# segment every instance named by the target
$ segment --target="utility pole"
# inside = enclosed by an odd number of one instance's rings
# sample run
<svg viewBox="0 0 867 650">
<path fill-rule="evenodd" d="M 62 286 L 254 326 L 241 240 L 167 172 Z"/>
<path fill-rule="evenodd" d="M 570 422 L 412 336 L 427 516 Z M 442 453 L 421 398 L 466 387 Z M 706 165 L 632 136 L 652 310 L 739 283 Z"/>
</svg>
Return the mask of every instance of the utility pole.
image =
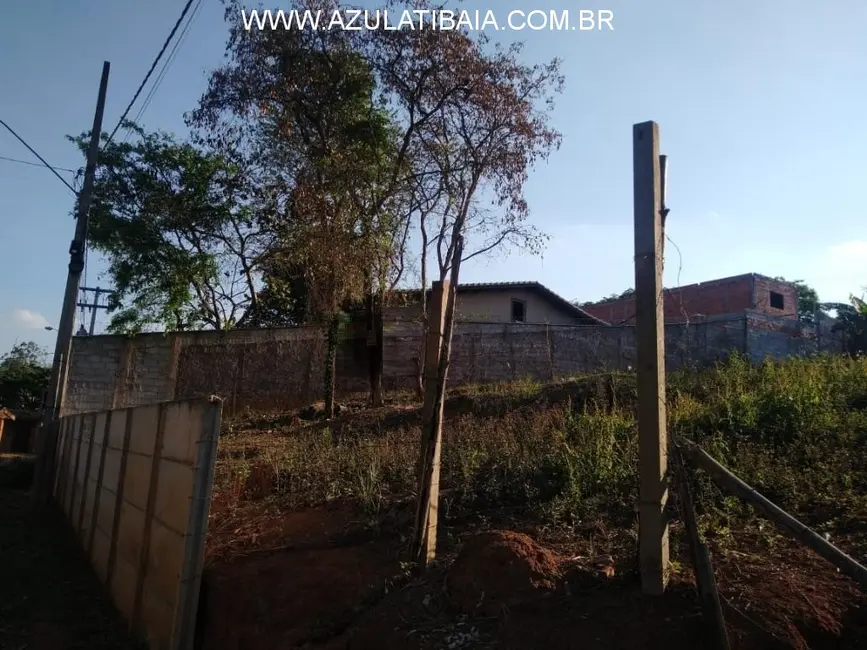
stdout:
<svg viewBox="0 0 867 650">
<path fill-rule="evenodd" d="M 654 121 L 633 125 L 634 225 L 636 324 L 640 491 L 639 500 L 639 548 L 642 588 L 646 594 L 661 595 L 665 590 L 669 575 L 669 540 L 665 509 L 668 494 L 667 477 L 667 431 L 664 342 L 663 265 L 664 216 L 662 168 L 665 164 L 659 156 L 659 127 Z"/>
<path fill-rule="evenodd" d="M 68 272 L 50 379 L 43 408 L 39 453 L 35 470 L 33 495 L 36 500 L 43 500 L 48 495 L 53 461 L 59 414 L 63 399 L 68 368 L 80 279 L 84 266 L 89 212 L 98 157 L 110 63 L 105 61 L 103 66 L 82 188 L 78 196 L 75 233 L 70 246 Z"/>
<path fill-rule="evenodd" d="M 88 334 L 92 337 L 94 334 L 97 310 L 109 310 L 108 304 L 99 304 L 100 295 L 110 296 L 112 291 L 98 287 L 93 288 L 89 287 L 81 287 L 80 292 L 84 295 L 82 301 L 77 303 L 77 306 L 83 310 L 90 309 L 91 316 Z M 87 293 L 91 291 L 94 295 L 92 304 L 87 302 Z"/>
</svg>

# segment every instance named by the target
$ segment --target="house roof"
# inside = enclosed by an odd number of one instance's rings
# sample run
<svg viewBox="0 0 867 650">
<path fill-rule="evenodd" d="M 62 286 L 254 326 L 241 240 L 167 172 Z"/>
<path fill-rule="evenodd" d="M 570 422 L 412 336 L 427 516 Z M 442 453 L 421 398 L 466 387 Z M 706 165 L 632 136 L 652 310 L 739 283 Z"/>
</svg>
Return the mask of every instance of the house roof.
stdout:
<svg viewBox="0 0 867 650">
<path fill-rule="evenodd" d="M 607 325 L 608 323 L 580 308 L 542 284 L 534 281 L 520 281 L 516 282 L 476 283 L 459 284 L 457 289 L 459 293 L 493 291 L 501 291 L 515 289 L 523 290 L 532 292 L 561 308 L 565 312 L 600 325 Z"/>
</svg>

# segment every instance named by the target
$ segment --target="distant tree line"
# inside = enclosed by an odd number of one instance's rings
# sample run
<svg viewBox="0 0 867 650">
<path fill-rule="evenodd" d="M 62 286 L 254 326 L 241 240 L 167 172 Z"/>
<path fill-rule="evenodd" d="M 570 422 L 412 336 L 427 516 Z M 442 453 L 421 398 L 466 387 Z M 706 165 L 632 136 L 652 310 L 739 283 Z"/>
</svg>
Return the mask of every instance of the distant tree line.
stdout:
<svg viewBox="0 0 867 650">
<path fill-rule="evenodd" d="M 0 407 L 15 410 L 34 411 L 39 409 L 50 377 L 50 367 L 45 361 L 47 353 L 34 342 L 16 343 L 10 351 L 0 356 Z"/>
</svg>

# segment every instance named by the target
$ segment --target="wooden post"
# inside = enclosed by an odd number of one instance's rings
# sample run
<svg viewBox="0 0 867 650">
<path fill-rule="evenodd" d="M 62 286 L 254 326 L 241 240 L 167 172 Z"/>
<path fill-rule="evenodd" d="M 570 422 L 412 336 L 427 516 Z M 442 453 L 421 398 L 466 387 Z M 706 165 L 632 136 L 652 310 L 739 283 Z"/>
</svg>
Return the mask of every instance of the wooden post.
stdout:
<svg viewBox="0 0 867 650">
<path fill-rule="evenodd" d="M 422 410 L 422 438 L 418 468 L 418 499 L 414 530 L 413 549 L 417 560 L 424 567 L 431 561 L 428 536 L 430 503 L 430 476 L 434 470 L 434 457 L 440 441 L 433 428 L 435 424 L 434 412 L 437 394 L 440 355 L 445 322 L 446 308 L 450 285 L 449 280 L 441 282 L 437 281 L 432 284 L 431 297 L 428 309 L 428 328 L 426 332 L 426 341 L 424 373 L 424 400 Z"/>
<path fill-rule="evenodd" d="M 707 631 L 711 636 L 709 646 L 715 650 L 729 650 L 730 646 L 720 599 L 709 551 L 700 536 L 687 474 L 679 448 L 673 447 L 674 463 L 681 508 L 685 526 L 688 536 L 698 590 L 707 627 Z"/>
<path fill-rule="evenodd" d="M 635 279 L 638 407 L 640 490 L 639 503 L 639 548 L 642 588 L 645 594 L 662 595 L 668 582 L 669 549 L 668 526 L 664 511 L 668 494 L 666 481 L 667 457 L 663 292 L 662 281 L 662 248 L 663 234 L 658 125 L 652 121 L 633 125 Z"/>
<path fill-rule="evenodd" d="M 434 310 L 435 319 L 431 321 L 438 326 L 436 333 L 430 332 L 435 343 L 429 343 L 428 352 L 433 353 L 436 362 L 435 371 L 429 371 L 425 384 L 425 407 L 430 403 L 429 409 L 423 408 L 423 416 L 430 418 L 423 421 L 423 437 L 419 478 L 418 505 L 414 535 L 414 549 L 419 566 L 425 569 L 436 557 L 440 467 L 442 444 L 442 431 L 446 388 L 456 308 L 458 282 L 463 249 L 463 236 L 456 237 L 449 280 L 441 283 Z M 426 354 L 426 368 L 431 368 L 427 363 L 432 363 L 430 354 Z"/>
<path fill-rule="evenodd" d="M 834 565 L 843 573 L 859 583 L 862 589 L 867 591 L 867 568 L 862 565 L 804 524 L 787 513 L 732 473 L 694 443 L 684 440 L 681 444 L 682 451 L 693 464 L 707 472 L 718 485 L 751 504 L 774 523 L 780 530 L 814 551 Z"/>
</svg>

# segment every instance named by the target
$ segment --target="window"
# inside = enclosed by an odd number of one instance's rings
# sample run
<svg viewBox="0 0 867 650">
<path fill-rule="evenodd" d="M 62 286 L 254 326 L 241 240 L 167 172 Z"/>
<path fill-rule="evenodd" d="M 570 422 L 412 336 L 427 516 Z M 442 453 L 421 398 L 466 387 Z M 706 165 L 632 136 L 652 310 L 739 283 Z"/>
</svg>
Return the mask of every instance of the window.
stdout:
<svg viewBox="0 0 867 650">
<path fill-rule="evenodd" d="M 771 308 L 783 310 L 785 307 L 785 303 L 783 294 L 772 291 L 770 291 L 770 304 Z"/>
<path fill-rule="evenodd" d="M 526 306 L 524 301 L 512 299 L 512 322 L 525 322 L 526 314 L 525 315 Z"/>
</svg>

